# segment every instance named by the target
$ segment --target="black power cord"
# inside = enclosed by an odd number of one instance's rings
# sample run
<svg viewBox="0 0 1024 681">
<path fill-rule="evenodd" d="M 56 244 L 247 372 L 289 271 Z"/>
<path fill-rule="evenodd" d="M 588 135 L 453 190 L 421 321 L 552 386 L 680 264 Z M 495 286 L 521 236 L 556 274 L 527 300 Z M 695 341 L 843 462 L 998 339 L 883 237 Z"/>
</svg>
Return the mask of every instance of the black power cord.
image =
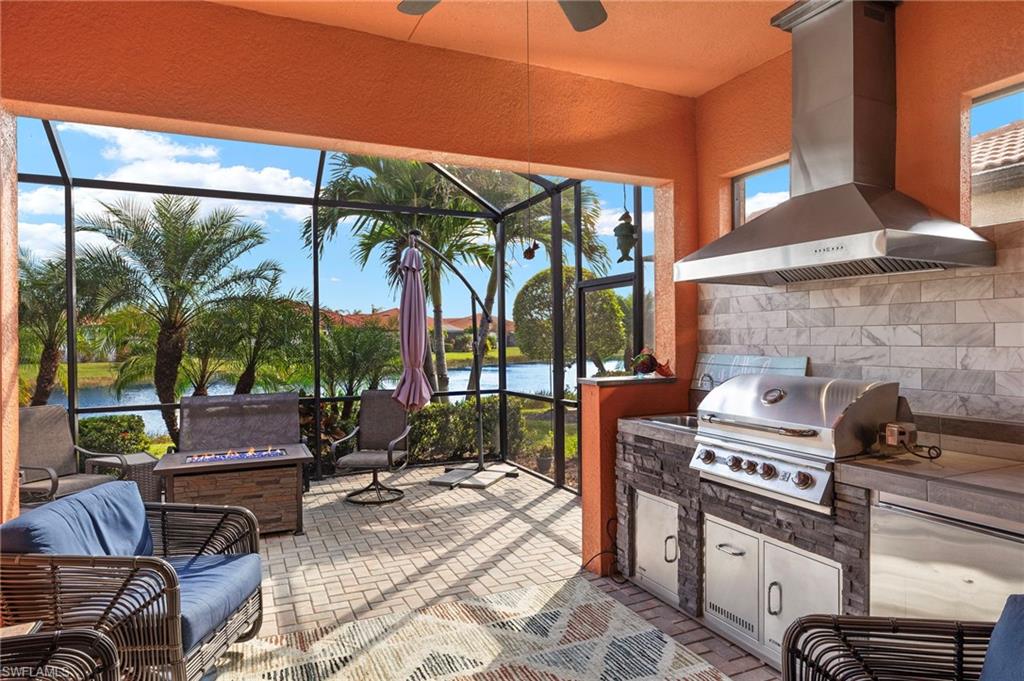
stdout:
<svg viewBox="0 0 1024 681">
<path fill-rule="evenodd" d="M 607 520 L 605 528 L 606 533 L 611 542 L 612 546 L 611 550 L 602 550 L 592 556 L 581 564 L 581 570 L 585 570 L 596 559 L 604 555 L 610 555 L 614 558 L 617 558 L 617 538 L 616 533 L 613 527 L 617 525 L 617 519 L 613 516 Z M 617 585 L 624 585 L 629 584 L 629 580 L 624 577 L 617 571 L 617 567 L 613 566 L 613 569 L 609 577 Z"/>
<path fill-rule="evenodd" d="M 942 451 L 940 447 L 934 445 L 925 447 L 926 446 L 916 446 L 912 447 L 904 442 L 903 447 L 906 452 L 916 457 L 930 461 L 934 461 L 941 457 Z"/>
</svg>

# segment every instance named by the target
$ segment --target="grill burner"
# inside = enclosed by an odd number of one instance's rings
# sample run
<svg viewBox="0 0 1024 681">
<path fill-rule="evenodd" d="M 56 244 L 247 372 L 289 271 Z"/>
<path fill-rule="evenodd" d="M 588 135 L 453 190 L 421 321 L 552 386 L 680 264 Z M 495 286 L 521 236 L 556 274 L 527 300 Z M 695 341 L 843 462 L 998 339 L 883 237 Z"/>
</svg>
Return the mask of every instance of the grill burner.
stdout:
<svg viewBox="0 0 1024 681">
<path fill-rule="evenodd" d="M 898 383 L 871 383 L 829 378 L 762 375 L 739 375 L 711 390 L 699 407 L 698 446 L 690 466 L 698 470 L 703 478 L 738 487 L 821 512 L 830 513 L 833 507 L 833 462 L 863 454 L 874 444 L 880 424 L 897 420 Z"/>
<path fill-rule="evenodd" d="M 274 449 L 268 448 L 264 450 L 256 450 L 252 447 L 247 450 L 236 450 L 230 449 L 226 451 L 190 455 L 185 458 L 185 464 L 202 463 L 208 463 L 228 461 L 238 461 L 271 458 L 281 457 L 286 455 L 285 451 L 281 449 Z"/>
</svg>

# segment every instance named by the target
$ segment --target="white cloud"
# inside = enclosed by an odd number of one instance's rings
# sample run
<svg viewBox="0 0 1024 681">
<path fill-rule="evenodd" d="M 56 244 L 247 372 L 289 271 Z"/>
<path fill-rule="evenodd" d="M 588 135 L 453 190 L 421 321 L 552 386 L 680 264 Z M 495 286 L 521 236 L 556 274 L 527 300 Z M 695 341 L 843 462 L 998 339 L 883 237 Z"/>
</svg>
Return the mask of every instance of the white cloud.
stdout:
<svg viewBox="0 0 1024 681">
<path fill-rule="evenodd" d="M 288 169 L 271 166 L 255 168 L 240 164 L 224 165 L 217 161 L 181 160 L 187 158 L 216 159 L 219 150 L 211 145 L 189 145 L 179 144 L 166 135 L 143 131 L 68 123 L 59 125 L 61 130 L 83 133 L 112 143 L 103 152 L 104 157 L 124 163 L 100 179 L 308 197 L 313 194 L 314 184 L 309 179 L 292 174 Z M 202 199 L 203 209 L 208 211 L 218 207 L 233 207 L 248 219 L 264 223 L 271 215 L 278 215 L 292 222 L 300 222 L 310 215 L 310 207 L 298 205 Z M 39 186 L 19 192 L 19 209 L 22 215 L 59 215 L 63 213 L 63 189 L 59 187 Z M 139 201 L 151 202 L 155 195 L 86 189 L 75 189 L 74 196 L 76 214 L 81 215 L 102 211 L 101 200 L 108 203 L 130 196 Z"/>
<path fill-rule="evenodd" d="M 77 123 L 60 123 L 57 128 L 63 132 L 78 132 L 111 143 L 100 152 L 105 159 L 127 162 L 154 159 L 170 159 L 182 157 L 194 157 L 207 159 L 216 158 L 219 152 L 215 146 L 208 144 L 199 144 L 191 145 L 178 143 L 165 134 L 140 130 L 92 125 Z"/>
<path fill-rule="evenodd" d="M 329 277 L 329 279 L 330 283 L 340 283 L 341 279 L 337 277 L 333 276 Z"/>
<path fill-rule="evenodd" d="M 783 202 L 790 198 L 789 191 L 780 191 L 778 192 L 760 192 L 746 198 L 746 210 L 747 216 L 758 214 Z"/>
<path fill-rule="evenodd" d="M 34 223 L 18 222 L 18 239 L 19 247 L 28 251 L 36 257 L 42 259 L 47 259 L 63 252 L 65 243 L 64 225 L 52 222 L 40 223 Z M 79 232 L 76 236 L 76 245 L 80 247 L 90 245 L 102 245 L 110 243 L 107 238 L 97 233 L 89 232 Z"/>
<path fill-rule="evenodd" d="M 619 223 L 619 218 L 623 212 L 621 208 L 609 209 L 602 209 L 601 214 L 596 227 L 597 233 L 602 236 L 613 236 L 614 227 Z M 642 218 L 643 232 L 654 232 L 654 211 L 644 211 Z"/>
</svg>

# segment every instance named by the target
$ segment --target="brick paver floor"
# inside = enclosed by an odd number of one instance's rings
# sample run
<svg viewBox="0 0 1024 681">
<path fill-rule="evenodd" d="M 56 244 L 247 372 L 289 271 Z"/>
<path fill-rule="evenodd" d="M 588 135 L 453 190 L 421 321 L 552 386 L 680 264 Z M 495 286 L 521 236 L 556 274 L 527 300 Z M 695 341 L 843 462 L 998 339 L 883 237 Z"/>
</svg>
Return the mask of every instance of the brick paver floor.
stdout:
<svg viewBox="0 0 1024 681">
<path fill-rule="evenodd" d="M 405 490 L 405 499 L 386 506 L 360 506 L 344 502 L 344 494 L 368 483 L 368 476 L 336 478 L 315 483 L 304 498 L 305 534 L 268 536 L 261 542 L 264 559 L 264 620 L 261 636 L 305 630 L 335 622 L 374 617 L 475 594 L 481 595 L 567 579 L 579 574 L 581 519 L 579 497 L 528 475 L 502 481 L 485 490 L 457 489 L 451 491 L 426 484 L 443 469 L 420 467 L 384 477 L 388 484 Z M 670 608 L 637 587 L 584 573 L 599 587 L 739 681 L 775 681 L 777 673 L 680 612 Z"/>
</svg>

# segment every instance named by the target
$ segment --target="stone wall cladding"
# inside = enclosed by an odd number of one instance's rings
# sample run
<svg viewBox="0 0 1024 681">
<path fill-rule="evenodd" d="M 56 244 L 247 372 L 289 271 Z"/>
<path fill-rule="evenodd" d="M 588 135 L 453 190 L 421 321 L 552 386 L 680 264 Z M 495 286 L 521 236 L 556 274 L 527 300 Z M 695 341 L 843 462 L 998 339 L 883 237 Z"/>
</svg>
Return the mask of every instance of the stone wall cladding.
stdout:
<svg viewBox="0 0 1024 681">
<path fill-rule="evenodd" d="M 1024 420 L 1024 221 L 978 230 L 997 244 L 997 265 L 992 267 L 802 283 L 770 288 L 716 284 L 700 284 L 699 346 L 703 352 L 810 357 L 811 375 L 872 380 L 897 380 L 915 412 L 1011 422 Z"/>
<path fill-rule="evenodd" d="M 618 508 L 617 557 L 619 570 L 625 575 L 633 575 L 632 518 L 633 499 L 636 489 L 679 503 L 679 577 L 680 609 L 691 615 L 700 616 L 703 602 L 703 513 L 715 516 L 837 562 L 843 569 L 843 614 L 863 615 L 868 613 L 870 491 L 842 484 L 836 484 L 834 514 L 827 516 L 724 485 L 700 481 L 697 472 L 688 468 L 694 449 L 693 436 L 635 421 L 624 420 L 620 422 L 617 451 L 617 500 Z"/>
</svg>

